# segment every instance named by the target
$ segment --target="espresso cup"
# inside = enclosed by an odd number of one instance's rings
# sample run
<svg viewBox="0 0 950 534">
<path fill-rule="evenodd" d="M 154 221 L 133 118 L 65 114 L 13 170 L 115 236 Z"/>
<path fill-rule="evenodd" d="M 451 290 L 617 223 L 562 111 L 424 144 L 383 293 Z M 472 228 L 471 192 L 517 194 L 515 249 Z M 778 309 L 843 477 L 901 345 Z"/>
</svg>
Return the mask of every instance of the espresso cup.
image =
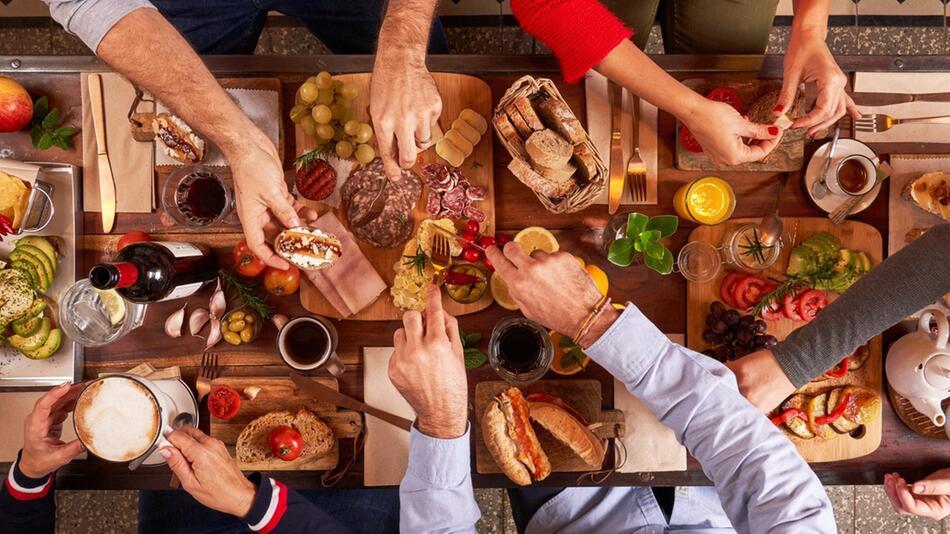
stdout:
<svg viewBox="0 0 950 534">
<path fill-rule="evenodd" d="M 175 403 L 150 380 L 132 375 L 113 375 L 94 380 L 87 384 L 77 399 L 73 420 L 76 434 L 87 450 L 94 455 L 111 462 L 130 462 L 150 452 L 154 447 L 170 446 L 164 436 L 172 431 L 171 423 L 178 414 L 178 409 Z"/>
<path fill-rule="evenodd" d="M 310 371 L 324 368 L 331 374 L 338 377 L 344 373 L 345 365 L 335 352 L 338 345 L 338 335 L 336 329 L 328 319 L 318 316 L 301 316 L 288 321 L 280 330 L 277 336 L 277 350 L 287 365 L 299 371 Z"/>
<path fill-rule="evenodd" d="M 835 194 L 847 196 L 860 196 L 870 191 L 876 184 L 877 169 L 874 162 L 866 156 L 859 154 L 854 154 L 843 158 L 837 163 L 834 171 L 826 180 L 826 184 L 829 190 Z M 858 164 L 863 168 L 865 175 L 865 182 L 861 188 L 856 190 L 849 190 L 843 184 L 840 176 L 843 168 L 854 163 Z"/>
</svg>

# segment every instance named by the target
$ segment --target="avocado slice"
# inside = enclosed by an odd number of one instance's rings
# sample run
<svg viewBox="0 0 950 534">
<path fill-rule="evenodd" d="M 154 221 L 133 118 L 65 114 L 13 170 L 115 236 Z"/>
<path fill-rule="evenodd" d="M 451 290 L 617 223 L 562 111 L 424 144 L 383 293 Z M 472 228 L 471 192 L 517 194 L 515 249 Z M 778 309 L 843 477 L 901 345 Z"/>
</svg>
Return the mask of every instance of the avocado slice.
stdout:
<svg viewBox="0 0 950 534">
<path fill-rule="evenodd" d="M 11 336 L 8 340 L 11 346 L 21 351 L 32 351 L 37 349 L 45 344 L 50 334 L 51 328 L 51 322 L 49 317 L 43 317 L 39 330 L 31 336 L 26 337 L 15 335 Z"/>
<path fill-rule="evenodd" d="M 19 320 L 24 320 L 32 317 L 36 317 L 40 316 L 42 312 L 46 310 L 48 306 L 47 301 L 41 298 L 37 298 L 33 300 L 33 301 L 27 314 L 20 318 Z M 2 328 L 0 328 L 0 332 L 2 332 Z"/>
<path fill-rule="evenodd" d="M 838 251 L 838 259 L 833 269 L 837 272 L 841 272 L 845 270 L 850 266 L 853 265 L 853 256 L 852 252 L 848 249 L 843 248 Z"/>
<path fill-rule="evenodd" d="M 870 271 L 873 267 L 873 263 L 869 256 L 864 252 L 857 252 L 856 255 L 861 261 L 862 267 L 862 271 L 866 272 Z"/>
<path fill-rule="evenodd" d="M 21 272 L 27 277 L 30 283 L 30 287 L 35 290 L 39 289 L 41 287 L 38 273 L 32 263 L 24 260 L 16 260 L 11 263 L 12 268 Z"/>
<path fill-rule="evenodd" d="M 34 288 L 40 291 L 47 291 L 51 285 L 52 278 L 48 275 L 46 268 L 42 261 L 30 254 L 25 252 L 14 250 L 9 256 L 15 263 L 19 261 L 31 264 L 36 275 L 37 284 Z"/>
<path fill-rule="evenodd" d="M 788 267 L 786 272 L 790 275 L 812 272 L 814 271 L 818 261 L 818 256 L 814 249 L 807 246 L 798 246 L 793 249 L 789 259 Z"/>
<path fill-rule="evenodd" d="M 37 360 L 49 358 L 54 355 L 58 350 L 62 343 L 62 333 L 60 329 L 56 328 L 51 331 L 45 343 L 35 350 L 25 351 L 20 351 L 28 358 Z"/>
<path fill-rule="evenodd" d="M 58 266 L 58 262 L 56 250 L 50 241 L 43 237 L 39 236 L 26 236 L 16 241 L 16 247 L 21 247 L 25 245 L 33 246 L 37 248 L 45 254 L 53 265 Z M 59 270 L 57 267 L 53 270 Z"/>
<path fill-rule="evenodd" d="M 42 321 L 42 317 L 33 316 L 28 318 L 15 321 L 12 323 L 12 327 L 15 334 L 21 337 L 28 337 L 34 335 L 40 328 Z"/>
<path fill-rule="evenodd" d="M 19 251 L 35 256 L 45 267 L 51 281 L 55 276 L 57 274 L 58 266 L 48 258 L 48 256 L 39 249 L 30 245 L 23 245 L 15 248 L 14 252 Z"/>
</svg>

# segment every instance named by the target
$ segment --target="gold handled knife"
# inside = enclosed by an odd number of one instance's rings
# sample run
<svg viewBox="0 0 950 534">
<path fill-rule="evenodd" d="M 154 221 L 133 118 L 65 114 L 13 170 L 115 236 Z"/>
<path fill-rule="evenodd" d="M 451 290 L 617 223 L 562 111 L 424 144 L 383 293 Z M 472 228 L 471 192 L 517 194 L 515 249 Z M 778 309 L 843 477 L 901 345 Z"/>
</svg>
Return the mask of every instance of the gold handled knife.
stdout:
<svg viewBox="0 0 950 534">
<path fill-rule="evenodd" d="M 621 142 L 623 99 L 623 88 L 610 80 L 609 85 L 609 97 L 612 119 L 611 124 L 612 128 L 610 150 L 608 201 L 608 213 L 612 215 L 616 213 L 620 205 L 623 193 L 626 177 L 623 159 L 623 150 Z"/>
<path fill-rule="evenodd" d="M 97 148 L 97 158 L 100 204 L 103 232 L 110 233 L 114 225 L 116 210 L 116 194 L 114 178 L 107 150 L 104 108 L 104 104 L 101 75 L 97 74 L 89 74 L 87 81 L 94 126 Z"/>
<path fill-rule="evenodd" d="M 358 400 L 346 395 L 297 373 L 291 373 L 290 378 L 298 388 L 312 395 L 317 399 L 331 404 L 371 415 L 404 430 L 409 431 L 412 424 L 411 420 L 369 406 Z"/>
</svg>

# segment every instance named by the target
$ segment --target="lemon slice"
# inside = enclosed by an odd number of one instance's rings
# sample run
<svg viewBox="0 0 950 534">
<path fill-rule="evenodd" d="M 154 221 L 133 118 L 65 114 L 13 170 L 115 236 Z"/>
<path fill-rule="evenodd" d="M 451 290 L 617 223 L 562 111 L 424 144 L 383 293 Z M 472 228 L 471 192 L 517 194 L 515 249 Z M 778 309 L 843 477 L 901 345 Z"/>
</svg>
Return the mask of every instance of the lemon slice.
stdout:
<svg viewBox="0 0 950 534">
<path fill-rule="evenodd" d="M 602 295 L 606 295 L 609 287 L 609 282 L 606 273 L 596 265 L 592 264 L 587 264 L 585 269 L 591 277 Z"/>
<path fill-rule="evenodd" d="M 496 303 L 508 310 L 519 310 L 519 306 L 510 295 L 508 287 L 506 283 L 497 272 L 492 274 L 490 281 L 490 287 L 491 293 Z"/>
<path fill-rule="evenodd" d="M 582 353 L 581 363 L 573 359 L 565 366 L 565 357 L 573 347 L 561 347 L 563 336 L 553 330 L 548 333 L 551 337 L 553 345 L 559 349 L 555 354 L 551 364 L 551 370 L 558 374 L 567 376 L 576 374 L 582 371 L 586 367 L 590 360 L 588 356 Z"/>
<path fill-rule="evenodd" d="M 559 244 L 556 238 L 549 230 L 536 226 L 528 227 L 522 230 L 515 236 L 513 240 L 521 245 L 525 252 L 529 254 L 536 250 L 541 250 L 547 253 L 553 253 L 559 251 Z"/>
<path fill-rule="evenodd" d="M 126 307 L 125 302 L 119 294 L 114 289 L 106 290 L 95 289 L 108 316 L 111 324 L 114 326 L 122 322 L 126 315 Z"/>
</svg>

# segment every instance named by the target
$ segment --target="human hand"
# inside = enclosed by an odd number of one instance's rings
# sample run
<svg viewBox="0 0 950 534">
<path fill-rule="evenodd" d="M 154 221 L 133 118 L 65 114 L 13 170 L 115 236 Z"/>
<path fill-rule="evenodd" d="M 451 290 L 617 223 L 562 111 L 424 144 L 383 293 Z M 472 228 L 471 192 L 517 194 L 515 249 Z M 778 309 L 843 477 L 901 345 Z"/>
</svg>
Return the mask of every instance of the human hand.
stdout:
<svg viewBox="0 0 950 534">
<path fill-rule="evenodd" d="M 288 228 L 301 225 L 294 209 L 294 199 L 286 185 L 281 161 L 273 144 L 261 131 L 248 132 L 248 142 L 231 150 L 226 154 L 233 178 L 236 200 L 236 209 L 242 225 L 248 245 L 254 254 L 268 265 L 280 269 L 287 269 L 289 264 L 273 252 L 266 242 L 262 228 L 276 218 L 279 223 Z"/>
<path fill-rule="evenodd" d="M 728 104 L 703 98 L 698 100 L 699 104 L 691 109 L 681 120 L 687 127 L 702 147 L 705 154 L 717 165 L 733 165 L 762 160 L 777 146 L 780 139 L 780 132 L 777 126 L 765 124 L 757 124 L 750 121 Z M 746 144 L 746 139 L 751 139 L 750 143 Z"/>
<path fill-rule="evenodd" d="M 172 445 L 160 449 L 160 453 L 167 461 L 170 468 L 179 479 L 183 488 L 200 503 L 212 509 L 238 517 L 244 517 L 249 513 L 256 493 L 256 488 L 241 472 L 236 462 L 230 455 L 222 441 L 209 437 L 194 427 L 186 426 L 169 434 L 167 439 Z"/>
<path fill-rule="evenodd" d="M 884 490 L 895 511 L 901 515 L 914 515 L 937 520 L 941 520 L 950 514 L 950 469 L 942 469 L 910 485 L 896 473 L 886 474 L 884 480 Z"/>
<path fill-rule="evenodd" d="M 78 439 L 66 443 L 61 440 L 62 424 L 75 406 L 75 402 L 84 387 L 80 384 L 71 385 L 67 382 L 50 390 L 35 402 L 33 411 L 28 415 L 24 423 L 24 441 L 22 453 L 18 464 L 21 472 L 28 477 L 38 479 L 47 476 L 66 464 L 86 450 Z"/>
<path fill-rule="evenodd" d="M 454 317 L 443 311 L 439 286 L 431 285 L 426 292 L 427 306 L 425 312 L 425 324 L 421 312 L 409 311 L 403 315 L 404 328 L 397 330 L 394 335 L 394 352 L 390 360 L 389 371 L 390 380 L 415 411 L 419 430 L 429 436 L 442 439 L 453 439 L 463 435 L 466 431 L 468 419 L 468 397 L 467 380 L 463 357 L 463 349 L 457 321 Z"/>
<path fill-rule="evenodd" d="M 431 139 L 431 125 L 440 118 L 442 107 L 442 101 L 433 79 L 425 65 L 424 47 L 420 58 L 415 52 L 404 51 L 398 47 L 390 50 L 380 50 L 377 55 L 371 80 L 370 95 L 370 113 L 373 123 L 377 144 L 386 174 L 390 179 L 397 179 L 400 174 L 400 168 L 407 169 L 414 165 L 418 153 L 417 145 L 428 143 Z"/>
<path fill-rule="evenodd" d="M 763 413 L 767 413 L 771 411 L 795 391 L 795 387 L 789 380 L 784 371 L 778 363 L 772 351 L 764 349 L 749 354 L 743 357 L 724 363 L 735 374 L 740 393 Z"/>
<path fill-rule="evenodd" d="M 811 138 L 833 125 L 847 113 L 858 119 L 861 115 L 854 103 L 845 90 L 847 79 L 835 60 L 825 41 L 825 31 L 815 28 L 793 28 L 784 61 L 784 79 L 780 97 L 775 112 L 776 117 L 786 110 L 792 108 L 800 83 L 815 83 L 817 90 L 817 98 L 814 108 L 806 115 L 795 120 L 791 128 L 808 128 L 807 133 Z"/>
</svg>

